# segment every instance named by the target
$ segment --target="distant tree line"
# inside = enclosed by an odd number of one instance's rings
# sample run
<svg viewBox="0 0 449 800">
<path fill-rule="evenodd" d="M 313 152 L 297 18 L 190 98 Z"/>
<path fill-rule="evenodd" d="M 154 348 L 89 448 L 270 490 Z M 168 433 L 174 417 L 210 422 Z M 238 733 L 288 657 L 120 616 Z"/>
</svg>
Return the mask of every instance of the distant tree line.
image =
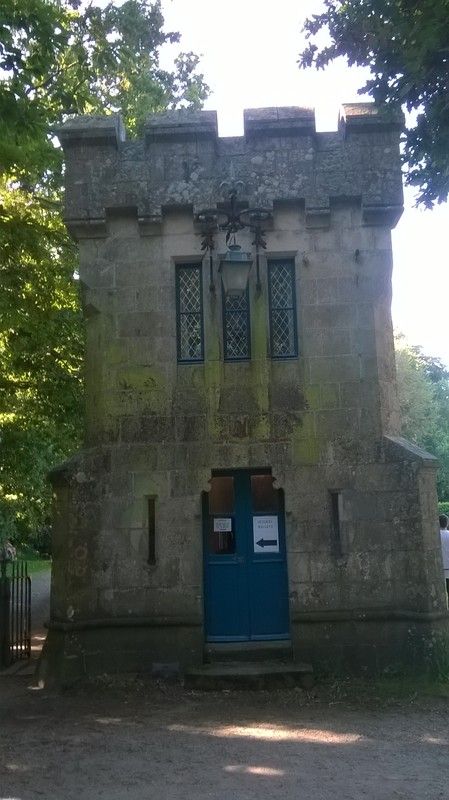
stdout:
<svg viewBox="0 0 449 800">
<path fill-rule="evenodd" d="M 437 483 L 438 495 L 440 502 L 449 502 L 449 371 L 440 359 L 425 355 L 420 347 L 407 344 L 403 336 L 398 336 L 396 340 L 396 359 L 398 392 L 402 421 L 402 432 L 405 438 L 422 447 L 438 458 L 440 462 Z"/>
</svg>

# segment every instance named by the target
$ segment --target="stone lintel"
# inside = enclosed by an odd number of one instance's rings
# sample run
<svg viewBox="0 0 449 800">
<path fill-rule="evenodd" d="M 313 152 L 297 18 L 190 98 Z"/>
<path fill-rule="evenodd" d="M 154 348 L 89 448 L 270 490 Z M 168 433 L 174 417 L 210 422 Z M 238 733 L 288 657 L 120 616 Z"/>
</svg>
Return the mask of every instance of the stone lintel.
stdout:
<svg viewBox="0 0 449 800">
<path fill-rule="evenodd" d="M 91 239 L 106 238 L 108 233 L 106 218 L 67 219 L 64 221 L 70 234 L 75 240 L 86 239 Z"/>
<path fill-rule="evenodd" d="M 312 108 L 293 107 L 276 107 L 249 109 L 244 110 L 244 130 L 246 138 L 257 135 L 262 136 L 292 136 L 315 135 L 315 113 Z"/>
<path fill-rule="evenodd" d="M 126 217 L 137 221 L 139 232 L 141 236 L 147 236 L 160 234 L 163 220 L 161 208 L 157 214 L 148 214 L 143 210 L 134 205 L 126 206 L 114 205 L 116 206 L 109 206 L 105 208 L 105 217 L 107 221 Z"/>
<path fill-rule="evenodd" d="M 339 129 L 345 136 L 351 133 L 357 133 L 364 132 L 371 133 L 383 131 L 401 131 L 404 126 L 404 115 L 400 109 L 390 108 L 384 105 L 380 106 L 373 103 L 352 103 L 342 105 L 339 118 Z"/>
<path fill-rule="evenodd" d="M 330 206 L 320 207 L 306 207 L 305 217 L 306 221 L 306 227 L 314 229 L 322 228 L 326 228 L 330 226 L 331 216 Z"/>
<path fill-rule="evenodd" d="M 218 136 L 217 112 L 213 111 L 193 111 L 186 109 L 180 109 L 160 114 L 150 115 L 145 124 L 145 138 L 148 143 L 154 142 L 195 140 L 209 138 L 216 140 Z"/>
<path fill-rule="evenodd" d="M 362 212 L 362 219 L 364 224 L 368 226 L 384 226 L 394 228 L 399 220 L 403 212 L 403 205 L 383 205 L 375 206 L 363 205 Z"/>
<path fill-rule="evenodd" d="M 138 223 L 139 232 L 141 236 L 148 236 L 157 235 L 161 233 L 162 223 L 163 221 L 162 214 L 158 215 L 150 215 L 152 216 L 138 215 L 137 219 Z"/>
<path fill-rule="evenodd" d="M 86 143 L 93 145 L 97 144 L 100 145 L 109 144 L 117 148 L 121 142 L 125 141 L 126 137 L 126 133 L 120 113 L 110 115 L 81 115 L 69 119 L 55 130 L 63 148 Z"/>
</svg>

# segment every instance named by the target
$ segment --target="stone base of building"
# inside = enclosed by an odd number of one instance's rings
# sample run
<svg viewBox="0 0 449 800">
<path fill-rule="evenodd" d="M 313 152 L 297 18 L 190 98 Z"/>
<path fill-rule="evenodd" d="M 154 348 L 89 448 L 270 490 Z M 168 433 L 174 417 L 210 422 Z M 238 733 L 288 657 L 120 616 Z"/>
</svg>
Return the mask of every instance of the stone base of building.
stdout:
<svg viewBox="0 0 449 800">
<path fill-rule="evenodd" d="M 370 675 L 415 673 L 426 674 L 439 671 L 445 662 L 449 661 L 449 612 L 419 613 L 390 610 L 370 611 L 364 612 L 330 612 L 326 614 L 300 614 L 292 625 L 292 638 L 295 653 L 300 651 L 301 659 L 312 664 L 317 675 L 330 674 Z"/>
<path fill-rule="evenodd" d="M 80 680 L 106 674 L 116 674 L 135 673 L 166 677 L 180 676 L 190 666 L 201 664 L 203 659 L 203 633 L 201 624 L 177 623 L 172 622 L 165 624 L 144 621 L 114 620 L 105 622 L 98 621 L 70 626 L 64 623 L 51 625 L 44 646 L 39 667 L 39 678 L 48 684 L 66 688 Z"/>
<path fill-rule="evenodd" d="M 438 672 L 449 658 L 449 613 L 421 614 L 392 611 L 330 612 L 326 614 L 302 614 L 292 624 L 293 659 L 311 664 L 317 676 L 328 674 L 345 675 L 370 675 Z M 97 621 L 73 626 L 61 623 L 50 627 L 39 667 L 39 678 L 46 683 L 66 688 L 80 680 L 101 675 L 136 673 L 162 677 L 181 677 L 188 668 L 202 665 L 204 656 L 204 645 L 202 625 L 184 623 L 156 624 L 141 620 L 135 622 L 115 620 L 106 622 Z"/>
</svg>

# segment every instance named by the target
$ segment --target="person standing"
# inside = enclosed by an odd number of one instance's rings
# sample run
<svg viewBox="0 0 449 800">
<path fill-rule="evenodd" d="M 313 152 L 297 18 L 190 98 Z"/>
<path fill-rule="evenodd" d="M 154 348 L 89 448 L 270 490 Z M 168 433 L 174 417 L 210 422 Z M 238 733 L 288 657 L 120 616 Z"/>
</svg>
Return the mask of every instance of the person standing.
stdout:
<svg viewBox="0 0 449 800">
<path fill-rule="evenodd" d="M 443 561 L 443 565 L 446 583 L 447 594 L 449 600 L 449 532 L 448 527 L 449 519 L 446 514 L 442 514 L 439 516 L 440 532 L 442 553 Z"/>
</svg>

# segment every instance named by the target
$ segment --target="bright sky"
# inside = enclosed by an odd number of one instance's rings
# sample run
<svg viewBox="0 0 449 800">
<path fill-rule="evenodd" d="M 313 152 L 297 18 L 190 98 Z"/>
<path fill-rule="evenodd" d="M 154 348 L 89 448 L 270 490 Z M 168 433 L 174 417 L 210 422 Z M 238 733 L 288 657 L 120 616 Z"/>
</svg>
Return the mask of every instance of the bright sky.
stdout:
<svg viewBox="0 0 449 800">
<path fill-rule="evenodd" d="M 364 82 L 365 71 L 348 68 L 343 61 L 323 71 L 299 70 L 296 63 L 304 41 L 301 31 L 303 19 L 319 10 L 319 0 L 220 0 L 161 0 L 167 30 L 178 30 L 182 33 L 181 49 L 201 54 L 201 69 L 212 91 L 205 108 L 218 110 L 219 135 L 241 135 L 243 131 L 243 109 L 267 106 L 297 105 L 315 106 L 319 131 L 336 129 L 340 103 L 367 99 L 357 95 L 357 90 Z M 393 234 L 394 261 L 393 296 L 393 319 L 396 330 L 401 331 L 411 344 L 421 345 L 428 355 L 439 356 L 449 367 L 449 207 L 446 203 L 430 211 L 415 209 L 412 193 L 406 193 L 406 209 Z M 164 58 L 164 66 L 168 66 L 168 53 Z"/>
</svg>

